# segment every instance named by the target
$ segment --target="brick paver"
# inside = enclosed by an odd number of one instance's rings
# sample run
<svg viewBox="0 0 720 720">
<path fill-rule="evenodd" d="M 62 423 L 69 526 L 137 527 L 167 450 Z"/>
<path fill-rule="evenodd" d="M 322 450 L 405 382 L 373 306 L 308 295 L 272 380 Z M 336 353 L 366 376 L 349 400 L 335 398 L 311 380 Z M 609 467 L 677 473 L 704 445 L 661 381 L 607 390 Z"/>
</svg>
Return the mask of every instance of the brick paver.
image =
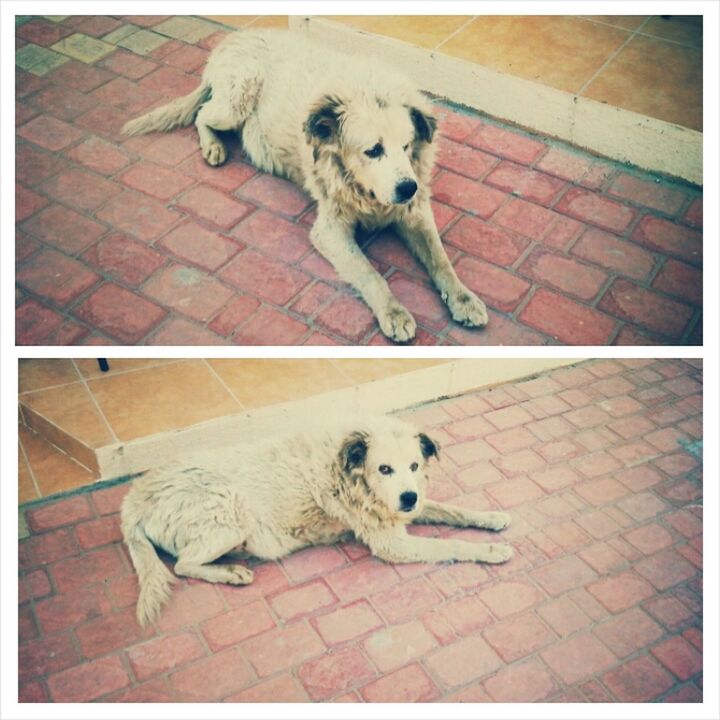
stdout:
<svg viewBox="0 0 720 720">
<path fill-rule="evenodd" d="M 154 626 L 141 631 L 133 619 L 138 586 L 118 534 L 118 514 L 128 483 L 47 502 L 24 510 L 31 534 L 19 544 L 20 696 L 22 701 L 306 701 L 397 702 L 702 701 L 702 473 L 699 461 L 688 452 L 681 426 L 701 425 L 701 364 L 679 360 L 600 360 L 545 373 L 533 379 L 435 403 L 404 413 L 412 422 L 444 437 L 444 457 L 434 471 L 430 492 L 471 507 L 509 509 L 513 522 L 504 534 L 517 553 L 507 565 L 389 565 L 369 556 L 357 542 L 307 549 L 276 562 L 254 564 L 255 582 L 248 587 L 217 586 L 194 580 L 178 580 L 169 603 Z M 627 469 L 595 460 L 627 445 L 614 417 L 600 408 L 622 398 L 627 420 L 645 428 L 642 435 L 655 441 L 655 452 Z M 562 441 L 573 447 L 572 455 L 546 453 L 548 419 L 562 424 Z M 541 465 L 519 475 L 508 471 L 508 458 L 530 451 Z M 489 532 L 436 527 L 418 531 L 484 541 Z M 483 443 L 480 456 L 452 451 L 469 443 Z M 522 451 L 503 437 L 509 432 L 522 437 Z M 550 408 L 555 415 L 537 420 L 539 407 Z M 575 397 L 582 409 L 563 401 Z"/>
<path fill-rule="evenodd" d="M 228 29 L 194 17 L 68 16 L 30 19 L 17 25 L 16 279 L 21 292 L 17 308 L 17 344 L 104 342 L 134 344 L 201 342 L 205 344 L 386 344 L 372 315 L 311 247 L 307 234 L 315 213 L 309 197 L 289 182 L 252 169 L 236 142 L 225 167 L 211 169 L 201 158 L 194 128 L 128 140 L 118 133 L 124 122 L 148 108 L 188 92 L 196 85 L 208 54 Z M 433 184 L 435 215 L 449 254 L 462 280 L 484 298 L 492 312 L 487 330 L 465 329 L 453 322 L 421 267 L 391 232 L 363 238 L 360 243 L 419 322 L 415 344 L 477 345 L 482 344 L 702 344 L 702 190 L 641 173 L 475 115 L 461 114 L 439 104 L 438 171 Z M 133 293 L 138 314 L 129 333 L 114 331 L 105 318 L 87 310 L 94 293 Z M 209 272 L 214 302 L 203 305 L 204 292 L 183 299 L 181 310 L 175 292 L 156 292 L 176 263 Z M 95 283 L 75 281 L 71 297 L 36 279 L 39 267 L 48 265 L 48 246 L 65 255 L 63 268 L 79 262 L 78 277 Z M 316 302 L 303 302 L 308 283 L 327 290 Z"/>
</svg>

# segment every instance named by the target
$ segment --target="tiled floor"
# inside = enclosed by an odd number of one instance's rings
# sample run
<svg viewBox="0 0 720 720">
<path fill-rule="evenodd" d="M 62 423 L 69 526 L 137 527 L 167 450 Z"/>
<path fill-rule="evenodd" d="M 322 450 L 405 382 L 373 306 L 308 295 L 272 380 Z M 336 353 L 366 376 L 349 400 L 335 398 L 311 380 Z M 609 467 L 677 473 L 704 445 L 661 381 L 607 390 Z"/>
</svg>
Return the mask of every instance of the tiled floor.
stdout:
<svg viewBox="0 0 720 720">
<path fill-rule="evenodd" d="M 269 405 L 296 400 L 374 380 L 391 377 L 448 361 L 428 359 L 223 359 L 202 360 L 118 359 L 109 360 L 110 370 L 102 374 L 95 359 L 22 359 L 19 366 L 19 399 L 22 407 L 32 409 L 62 431 L 91 448 L 129 441 L 157 433 L 181 429 L 200 422 Z M 19 499 L 21 503 L 95 482 L 96 476 L 45 439 L 63 447 L 61 440 L 39 436 L 27 428 L 20 427 L 20 464 L 21 470 Z"/>
<path fill-rule="evenodd" d="M 697 130 L 702 130 L 702 52 L 703 32 L 701 16 L 674 16 L 664 19 L 657 16 L 387 16 L 332 16 L 333 19 L 372 33 L 394 38 L 484 66 L 494 70 Z"/>
<path fill-rule="evenodd" d="M 504 567 L 464 564 L 391 566 L 370 558 L 360 545 L 350 544 L 305 550 L 281 561 L 257 565 L 255 584 L 242 588 L 180 580 L 160 621 L 142 633 L 134 622 L 136 583 L 120 539 L 117 512 L 127 484 L 75 496 L 26 511 L 27 535 L 20 542 L 20 701 L 405 701 L 700 702 L 702 698 L 702 373 L 700 360 L 599 360 L 543 374 L 535 379 L 425 406 L 408 417 L 439 438 L 443 448 L 430 495 L 469 507 L 507 509 L 514 521 L 503 535 L 517 553 Z M 417 532 L 483 541 L 490 533 L 437 527 Z"/>
<path fill-rule="evenodd" d="M 283 180 L 257 173 L 234 146 L 229 164 L 210 170 L 200 157 L 193 129 L 124 140 L 118 133 L 120 125 L 160 99 L 175 97 L 194 87 L 208 51 L 224 34 L 206 20 L 158 17 L 32 19 L 18 26 L 16 249 L 16 336 L 18 344 L 242 344 L 246 345 L 387 344 L 372 315 L 311 246 L 307 235 L 314 213 L 307 196 Z M 454 323 L 424 273 L 395 238 L 387 234 L 364 240 L 365 248 L 398 297 L 418 318 L 418 344 L 701 344 L 702 194 L 697 189 L 665 182 L 475 117 L 439 107 L 441 138 L 433 200 L 438 224 L 458 273 L 491 307 L 488 329 L 467 331 Z"/>
</svg>

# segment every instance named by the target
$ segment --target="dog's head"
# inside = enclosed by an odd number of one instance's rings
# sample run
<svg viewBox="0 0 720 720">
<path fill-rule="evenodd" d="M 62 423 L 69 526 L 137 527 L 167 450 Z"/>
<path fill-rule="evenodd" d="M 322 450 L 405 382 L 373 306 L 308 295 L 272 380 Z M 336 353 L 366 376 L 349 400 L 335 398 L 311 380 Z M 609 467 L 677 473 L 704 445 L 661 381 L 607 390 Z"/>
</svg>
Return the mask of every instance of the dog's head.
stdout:
<svg viewBox="0 0 720 720">
<path fill-rule="evenodd" d="M 354 95 L 324 95 L 312 105 L 304 125 L 307 142 L 313 146 L 315 160 L 330 152 L 334 161 L 346 181 L 354 183 L 368 196 L 383 206 L 401 205 L 410 202 L 418 191 L 418 166 L 421 153 L 433 140 L 436 124 L 428 103 L 420 94 L 396 99 L 391 94 L 362 93 Z"/>
<path fill-rule="evenodd" d="M 439 444 L 424 433 L 419 433 L 410 427 L 399 424 L 382 429 L 378 432 L 358 431 L 348 434 L 342 444 L 339 455 L 339 462 L 344 479 L 354 489 L 350 496 L 364 504 L 381 505 L 383 516 L 409 522 L 420 513 L 424 504 L 429 460 L 439 457 Z"/>
</svg>

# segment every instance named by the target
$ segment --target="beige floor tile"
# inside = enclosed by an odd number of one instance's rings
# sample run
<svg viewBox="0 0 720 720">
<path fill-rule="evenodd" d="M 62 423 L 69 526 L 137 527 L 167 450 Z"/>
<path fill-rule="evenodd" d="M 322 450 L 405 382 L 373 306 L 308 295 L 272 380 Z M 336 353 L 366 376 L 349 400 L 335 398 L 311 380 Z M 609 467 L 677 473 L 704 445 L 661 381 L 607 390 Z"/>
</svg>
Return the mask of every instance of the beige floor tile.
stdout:
<svg viewBox="0 0 720 720">
<path fill-rule="evenodd" d="M 109 369 L 106 373 L 101 371 L 97 359 L 75 359 L 76 365 L 83 377 L 88 378 L 92 378 L 103 377 L 120 373 L 124 373 L 175 362 L 177 360 L 169 359 L 138 359 L 108 358 Z"/>
<path fill-rule="evenodd" d="M 702 52 L 697 50 L 646 37 L 638 36 L 633 39 L 584 91 L 583 95 L 615 106 L 698 130 L 702 130 Z"/>
<path fill-rule="evenodd" d="M 19 359 L 18 376 L 19 392 L 26 392 L 74 382 L 80 379 L 72 361 L 68 359 Z"/>
<path fill-rule="evenodd" d="M 702 16 L 672 16 L 666 20 L 658 16 L 651 18 L 641 32 L 701 49 L 703 42 L 703 21 Z"/>
<path fill-rule="evenodd" d="M 352 384 L 328 359 L 245 359 L 241 360 L 223 359 L 213 359 L 208 361 L 245 408 L 257 408 L 307 397 L 348 386 Z"/>
<path fill-rule="evenodd" d="M 21 427 L 19 431 L 20 439 L 37 482 L 42 498 L 47 496 L 92 484 L 96 479 L 93 474 L 39 436 L 27 428 Z"/>
<path fill-rule="evenodd" d="M 471 18 L 471 16 L 325 16 L 328 18 L 367 32 L 404 41 L 425 48 L 435 48 Z"/>
<path fill-rule="evenodd" d="M 618 49 L 629 36 L 627 30 L 586 22 L 574 17 L 559 17 L 537 16 L 530 17 L 484 16 L 476 19 L 441 47 L 441 52 L 480 64 L 486 67 L 569 92 L 577 92 L 605 62 L 612 52 Z"/>
<path fill-rule="evenodd" d="M 89 387 L 113 430 L 122 442 L 152 434 L 189 426 L 210 419 L 239 411 L 240 407 L 202 360 L 187 360 L 124 374 L 119 374 L 88 380 Z"/>
<path fill-rule="evenodd" d="M 581 16 L 582 19 L 599 22 L 628 30 L 636 30 L 648 16 L 644 15 L 625 16 L 619 15 L 597 15 L 593 16 Z"/>
<path fill-rule="evenodd" d="M 49 420 L 63 430 L 93 449 L 112 443 L 114 440 L 84 384 L 80 382 L 24 394 L 21 401 Z"/>
<path fill-rule="evenodd" d="M 18 502 L 21 504 L 40 498 L 38 491 L 32 478 L 31 472 L 22 452 L 20 443 L 18 443 L 18 449 L 19 457 L 18 466 L 19 470 L 18 485 Z"/>
<path fill-rule="evenodd" d="M 449 361 L 428 359 L 334 359 L 334 364 L 341 369 L 357 383 L 361 383 L 374 381 L 443 363 Z"/>
</svg>

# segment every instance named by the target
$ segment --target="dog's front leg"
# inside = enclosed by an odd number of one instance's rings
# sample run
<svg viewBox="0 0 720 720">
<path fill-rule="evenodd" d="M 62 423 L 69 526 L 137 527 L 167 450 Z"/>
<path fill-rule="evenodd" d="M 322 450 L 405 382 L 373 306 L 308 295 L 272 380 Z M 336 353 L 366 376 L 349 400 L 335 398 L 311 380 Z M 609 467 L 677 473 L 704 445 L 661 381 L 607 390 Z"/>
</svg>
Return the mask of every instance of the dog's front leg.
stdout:
<svg viewBox="0 0 720 720">
<path fill-rule="evenodd" d="M 374 555 L 388 562 L 399 563 L 428 562 L 454 562 L 461 561 L 495 563 L 504 563 L 513 556 L 513 549 L 507 545 L 491 543 L 473 543 L 452 539 L 425 538 L 409 535 L 404 526 L 372 533 L 367 538 L 368 546 Z"/>
<path fill-rule="evenodd" d="M 411 250 L 425 266 L 430 276 L 450 310 L 454 320 L 462 324 L 473 327 L 486 326 L 488 319 L 487 311 L 484 303 L 460 281 L 449 259 L 440 239 L 429 200 L 418 200 L 416 204 L 407 212 L 402 220 L 396 223 L 396 230 Z"/>
<path fill-rule="evenodd" d="M 311 238 L 315 247 L 335 268 L 341 278 L 352 285 L 360 294 L 377 318 L 383 333 L 394 341 L 405 342 L 414 338 L 416 327 L 415 320 L 405 307 L 393 296 L 385 279 L 378 273 L 358 246 L 353 236 L 353 228 L 321 207 L 318 210 L 318 217 L 312 229 Z"/>
<path fill-rule="evenodd" d="M 432 523 L 440 523 L 458 527 L 474 527 L 498 531 L 507 527 L 510 522 L 510 517 L 507 513 L 491 511 L 487 512 L 477 511 L 427 500 L 419 516 L 414 519 L 415 523 L 427 524 Z"/>
</svg>

